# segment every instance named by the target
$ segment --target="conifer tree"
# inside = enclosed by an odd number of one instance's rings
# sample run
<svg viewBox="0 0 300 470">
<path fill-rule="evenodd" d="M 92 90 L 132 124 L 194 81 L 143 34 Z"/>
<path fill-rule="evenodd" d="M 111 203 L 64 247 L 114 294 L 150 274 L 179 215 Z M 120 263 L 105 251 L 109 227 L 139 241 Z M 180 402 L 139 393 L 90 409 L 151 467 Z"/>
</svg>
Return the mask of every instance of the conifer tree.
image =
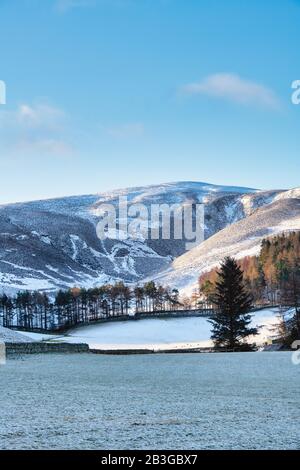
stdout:
<svg viewBox="0 0 300 470">
<path fill-rule="evenodd" d="M 250 311 L 252 304 L 252 298 L 245 288 L 243 277 L 243 273 L 236 262 L 233 258 L 227 257 L 223 262 L 219 271 L 214 293 L 213 301 L 217 308 L 216 315 L 209 321 L 213 324 L 212 339 L 217 347 L 222 347 L 237 350 L 247 347 L 245 340 L 248 336 L 257 334 L 256 328 L 250 328 L 251 316 L 248 312 Z"/>
</svg>

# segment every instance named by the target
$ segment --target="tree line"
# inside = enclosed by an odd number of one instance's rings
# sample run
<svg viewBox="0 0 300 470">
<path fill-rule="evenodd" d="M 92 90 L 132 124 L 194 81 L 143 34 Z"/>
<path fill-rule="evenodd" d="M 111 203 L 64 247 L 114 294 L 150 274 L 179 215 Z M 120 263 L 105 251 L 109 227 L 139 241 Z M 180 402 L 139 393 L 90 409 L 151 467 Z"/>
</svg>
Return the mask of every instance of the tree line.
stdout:
<svg viewBox="0 0 300 470">
<path fill-rule="evenodd" d="M 53 300 L 48 294 L 35 291 L 19 291 L 15 297 L 10 297 L 4 294 L 0 297 L 0 325 L 10 328 L 14 327 L 31 330 L 37 329 L 44 330 L 61 330 L 75 325 L 112 317 L 126 316 L 130 313 L 149 313 L 170 310 L 178 310 L 185 307 L 179 300 L 179 294 L 178 290 L 157 285 L 152 280 L 142 285 L 132 288 L 120 282 L 110 285 L 106 284 L 98 287 L 88 289 L 75 287 L 67 290 L 59 290 Z"/>
<path fill-rule="evenodd" d="M 259 256 L 247 257 L 238 261 L 230 257 L 225 258 L 219 267 L 199 277 L 199 294 L 196 299 L 198 307 L 205 305 L 213 306 L 213 312 L 209 320 L 212 324 L 212 338 L 216 347 L 231 350 L 251 349 L 247 342 L 250 337 L 255 337 L 257 330 L 251 326 L 251 311 L 256 304 L 281 306 L 282 320 L 279 330 L 279 334 L 283 342 L 290 346 L 292 340 L 300 338 L 300 232 L 294 232 L 263 240 Z M 189 309 L 194 305 L 195 299 L 180 299 L 178 290 L 157 285 L 152 280 L 140 286 L 130 287 L 121 282 L 88 289 L 74 287 L 67 290 L 59 290 L 52 300 L 46 293 L 25 291 L 20 292 L 14 297 L 0 296 L 0 324 L 7 327 L 17 327 L 21 329 L 62 330 L 76 325 L 114 317 L 122 317 L 135 313 L 148 313 Z"/>
</svg>

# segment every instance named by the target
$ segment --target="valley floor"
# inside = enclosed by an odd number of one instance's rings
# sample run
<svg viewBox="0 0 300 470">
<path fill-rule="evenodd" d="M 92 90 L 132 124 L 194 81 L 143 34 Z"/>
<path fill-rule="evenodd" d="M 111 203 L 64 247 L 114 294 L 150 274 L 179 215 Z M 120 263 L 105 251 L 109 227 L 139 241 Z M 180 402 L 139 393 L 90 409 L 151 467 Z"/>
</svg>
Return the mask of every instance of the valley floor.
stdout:
<svg viewBox="0 0 300 470">
<path fill-rule="evenodd" d="M 132 356 L 106 356 L 86 354 L 24 356 L 20 359 L 9 359 L 6 365 L 0 367 L 0 387 L 4 400 L 1 406 L 0 421 L 0 449 L 230 449 L 300 449 L 300 428 L 299 366 L 293 365 L 290 352 L 253 353 L 136 355 Z"/>
</svg>

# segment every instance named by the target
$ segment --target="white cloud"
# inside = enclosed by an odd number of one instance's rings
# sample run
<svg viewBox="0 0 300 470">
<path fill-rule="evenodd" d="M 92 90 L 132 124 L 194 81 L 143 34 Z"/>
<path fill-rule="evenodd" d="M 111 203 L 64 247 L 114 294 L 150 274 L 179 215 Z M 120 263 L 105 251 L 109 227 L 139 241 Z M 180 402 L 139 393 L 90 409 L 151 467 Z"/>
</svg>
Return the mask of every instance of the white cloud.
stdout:
<svg viewBox="0 0 300 470">
<path fill-rule="evenodd" d="M 66 115 L 61 109 L 42 103 L 31 105 L 24 103 L 19 106 L 15 111 L 5 111 L 0 113 L 0 139 L 2 151 L 11 155 L 17 155 L 21 154 L 42 156 L 47 155 L 67 156 L 71 154 L 73 150 L 71 145 L 67 142 Z"/>
<path fill-rule="evenodd" d="M 144 125 L 141 123 L 138 122 L 134 123 L 129 123 L 123 124 L 107 127 L 102 127 L 108 135 L 109 135 L 114 138 L 119 139 L 133 138 L 142 136 L 144 133 Z"/>
<path fill-rule="evenodd" d="M 17 110 L 16 115 L 18 120 L 21 125 L 33 128 L 45 127 L 53 129 L 60 125 L 62 120 L 65 116 L 65 113 L 61 109 L 50 106 L 46 104 L 37 104 L 33 106 L 26 104 L 21 104 Z"/>
<path fill-rule="evenodd" d="M 272 90 L 262 85 L 250 80 L 244 79 L 237 75 L 228 73 L 219 73 L 207 77 L 196 83 L 191 83 L 184 86 L 181 90 L 183 93 L 191 95 L 207 95 L 227 100 L 244 105 L 254 105 L 272 109 L 277 109 L 281 106 L 278 98 Z"/>
</svg>

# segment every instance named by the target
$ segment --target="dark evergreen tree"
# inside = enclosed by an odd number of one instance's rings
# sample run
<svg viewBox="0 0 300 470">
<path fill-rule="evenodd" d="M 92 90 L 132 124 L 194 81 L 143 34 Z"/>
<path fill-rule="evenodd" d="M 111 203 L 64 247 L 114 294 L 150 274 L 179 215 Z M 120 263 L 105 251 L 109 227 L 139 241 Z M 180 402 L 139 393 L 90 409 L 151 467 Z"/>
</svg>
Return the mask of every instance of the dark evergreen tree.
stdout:
<svg viewBox="0 0 300 470">
<path fill-rule="evenodd" d="M 250 327 L 251 317 L 248 312 L 250 311 L 252 304 L 252 298 L 245 288 L 243 277 L 243 273 L 236 262 L 233 258 L 227 257 L 223 262 L 219 271 L 215 287 L 215 292 L 213 296 L 213 301 L 217 308 L 216 315 L 209 321 L 213 324 L 212 339 L 217 347 L 223 347 L 236 350 L 244 349 L 247 345 L 244 339 L 251 335 L 257 334 L 257 330 Z"/>
</svg>

